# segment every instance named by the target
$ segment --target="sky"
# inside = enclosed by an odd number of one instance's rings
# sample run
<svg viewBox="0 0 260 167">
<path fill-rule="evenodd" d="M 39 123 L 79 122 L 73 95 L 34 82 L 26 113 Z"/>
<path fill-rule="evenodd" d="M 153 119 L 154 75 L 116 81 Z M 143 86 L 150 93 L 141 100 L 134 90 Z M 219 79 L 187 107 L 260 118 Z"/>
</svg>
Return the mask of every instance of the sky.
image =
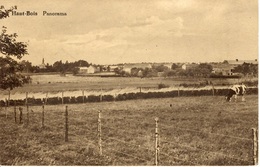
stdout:
<svg viewBox="0 0 260 167">
<path fill-rule="evenodd" d="M 91 63 L 96 64 L 136 63 L 141 62 L 221 62 L 232 59 L 249 60 L 258 58 L 258 0 L 75 0 L 71 1 L 63 0 L 28 0 L 24 1 L 14 0 L 2 0 L 1 3 L 6 8 L 16 5 L 18 12 L 28 11 L 37 12 L 37 16 L 10 16 L 9 18 L 0 20 L 0 26 L 7 26 L 7 33 L 18 33 L 18 41 L 28 42 L 28 55 L 23 56 L 23 60 L 28 60 L 35 65 L 41 64 L 43 57 L 46 63 L 52 64 L 58 60 L 73 62 L 79 60 L 85 60 Z M 66 13 L 66 16 L 43 16 L 43 11 L 50 12 L 59 12 Z"/>
</svg>

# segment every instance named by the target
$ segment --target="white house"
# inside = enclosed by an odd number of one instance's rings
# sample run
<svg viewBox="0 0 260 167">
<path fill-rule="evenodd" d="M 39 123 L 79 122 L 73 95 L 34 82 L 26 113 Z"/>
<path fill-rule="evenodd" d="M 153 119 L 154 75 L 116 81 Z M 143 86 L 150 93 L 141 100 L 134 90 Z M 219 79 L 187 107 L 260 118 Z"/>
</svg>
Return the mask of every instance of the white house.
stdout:
<svg viewBox="0 0 260 167">
<path fill-rule="evenodd" d="M 184 70 L 188 69 L 187 68 L 187 66 L 188 65 L 185 64 L 181 65 L 181 68 Z"/>
<path fill-rule="evenodd" d="M 124 71 L 128 73 L 131 73 L 131 69 L 134 68 L 138 68 L 143 69 L 147 68 L 151 69 L 152 67 L 153 66 L 149 63 L 137 63 L 133 64 L 125 64 L 123 68 L 123 72 Z"/>
<path fill-rule="evenodd" d="M 79 67 L 79 74 L 92 74 L 98 71 L 97 68 L 91 65 L 88 67 Z"/>
<path fill-rule="evenodd" d="M 112 72 L 116 71 L 114 70 L 120 67 L 117 65 L 110 65 L 108 66 L 111 72 Z"/>
</svg>

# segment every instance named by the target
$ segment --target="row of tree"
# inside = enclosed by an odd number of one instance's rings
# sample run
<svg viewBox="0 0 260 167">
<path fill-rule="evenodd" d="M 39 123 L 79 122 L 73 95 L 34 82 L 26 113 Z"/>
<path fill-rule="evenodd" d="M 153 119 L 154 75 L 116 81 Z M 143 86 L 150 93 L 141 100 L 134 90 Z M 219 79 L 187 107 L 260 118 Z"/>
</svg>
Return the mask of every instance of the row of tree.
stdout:
<svg viewBox="0 0 260 167">
<path fill-rule="evenodd" d="M 191 68 L 187 69 L 182 69 L 180 65 L 174 64 L 173 64 L 171 68 L 169 68 L 163 65 L 153 66 L 151 67 L 153 68 L 144 68 L 146 69 L 138 68 L 132 68 L 130 73 L 125 72 L 123 68 L 122 69 L 118 69 L 117 68 L 116 73 L 122 76 L 139 77 L 148 77 L 165 76 L 163 77 L 172 76 L 191 76 L 189 77 L 196 76 L 201 76 L 206 77 L 210 75 L 212 71 L 213 68 L 212 65 L 211 65 L 207 63 L 203 63 L 201 64 L 192 66 Z"/>
<path fill-rule="evenodd" d="M 62 60 L 54 62 L 51 66 L 48 62 L 42 69 L 41 67 L 32 65 L 32 63 L 28 61 L 23 60 L 21 63 L 22 66 L 23 64 L 23 72 L 31 73 L 48 72 L 54 72 L 65 73 L 69 72 L 70 73 L 77 73 L 78 69 L 78 67 L 82 66 L 85 67 L 89 67 L 90 65 L 87 61 L 83 60 L 79 60 L 74 62 L 70 62 L 66 61 L 64 64 L 62 61 Z"/>
<path fill-rule="evenodd" d="M 163 65 L 156 66 L 152 66 L 152 68 L 132 68 L 130 73 L 126 72 L 123 68 L 116 69 L 116 73 L 121 76 L 136 77 L 155 77 L 160 76 L 169 77 L 173 76 L 184 77 L 205 77 L 216 76 L 216 75 L 220 77 L 224 75 L 222 73 L 214 74 L 212 73 L 213 69 L 213 67 L 210 63 L 192 64 L 189 68 L 185 69 L 182 68 L 180 64 L 176 64 L 174 62 L 171 68 L 169 68 Z M 255 64 L 243 63 L 245 64 L 239 65 L 232 70 L 232 71 L 235 75 L 242 74 L 245 76 L 249 75 L 253 76 L 257 76 L 258 74 L 258 66 L 259 65 Z"/>
<path fill-rule="evenodd" d="M 246 63 L 241 64 L 243 65 L 238 65 L 238 66 L 234 68 L 233 72 L 236 73 L 240 73 L 244 75 L 249 75 L 258 76 L 258 64 Z"/>
</svg>

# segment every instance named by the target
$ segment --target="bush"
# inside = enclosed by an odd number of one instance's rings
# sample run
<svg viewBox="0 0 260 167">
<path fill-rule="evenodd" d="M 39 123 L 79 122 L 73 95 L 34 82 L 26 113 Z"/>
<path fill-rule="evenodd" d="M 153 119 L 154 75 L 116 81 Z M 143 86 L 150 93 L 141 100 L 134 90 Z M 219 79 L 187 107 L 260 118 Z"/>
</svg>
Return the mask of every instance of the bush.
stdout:
<svg viewBox="0 0 260 167">
<path fill-rule="evenodd" d="M 21 106 L 25 104 L 25 101 L 23 100 L 15 100 L 15 102 L 17 106 Z"/>
<path fill-rule="evenodd" d="M 114 101 L 114 97 L 111 95 L 106 95 L 102 96 L 102 101 Z"/>
<path fill-rule="evenodd" d="M 253 94 L 258 94 L 258 88 L 248 88 L 246 94 L 250 94 L 248 95 Z"/>
<path fill-rule="evenodd" d="M 0 102 L 0 106 L 3 107 L 5 106 L 5 101 L 1 100 Z"/>
<path fill-rule="evenodd" d="M 78 96 L 76 99 L 78 103 L 83 103 L 83 96 Z M 84 102 L 86 102 L 86 96 L 84 96 Z"/>
<path fill-rule="evenodd" d="M 70 97 L 63 97 L 63 103 L 65 104 L 69 104 L 70 102 Z"/>
<path fill-rule="evenodd" d="M 102 97 L 102 101 L 112 101 L 116 100 L 119 101 L 137 99 L 161 98 L 172 97 L 178 97 L 178 90 L 172 90 L 174 91 L 160 92 L 154 92 L 142 93 L 144 92 L 130 93 L 119 94 L 115 97 L 111 95 L 103 95 Z M 179 95 L 182 96 L 212 96 L 213 94 L 212 89 L 208 89 L 210 90 L 179 90 Z M 80 96 L 76 97 L 63 97 L 63 100 L 64 104 L 73 103 L 82 103 L 83 101 L 83 96 Z M 57 104 L 62 104 L 62 98 L 60 97 L 51 97 L 53 98 L 48 98 L 47 103 L 48 104 L 56 105 Z M 45 98 L 41 99 L 28 98 L 28 100 L 29 104 L 36 105 L 42 105 L 44 101 L 45 103 Z M 219 96 L 226 96 L 228 93 L 229 89 L 225 88 L 227 89 L 214 89 L 214 95 Z M 100 96 L 90 95 L 89 95 L 87 99 L 85 95 L 84 97 L 86 99 L 85 102 L 100 102 Z M 14 106 L 16 102 L 16 106 L 21 106 L 25 105 L 25 99 L 23 100 L 10 100 L 10 106 Z M 246 94 L 250 95 L 253 94 L 258 94 L 258 88 L 247 88 L 247 90 Z M 0 106 L 3 107 L 5 106 L 5 102 L 6 101 L 2 100 L 0 102 Z"/>
<path fill-rule="evenodd" d="M 62 100 L 57 97 L 50 97 L 49 99 L 48 97 L 47 104 L 54 105 L 59 104 L 63 103 L 60 101 Z"/>
<path fill-rule="evenodd" d="M 254 81 L 244 81 L 243 83 L 248 86 L 258 86 L 258 80 Z"/>
<path fill-rule="evenodd" d="M 43 103 L 41 99 L 39 98 L 37 99 L 35 99 L 34 104 L 37 105 L 42 105 Z"/>
<path fill-rule="evenodd" d="M 158 85 L 158 89 L 167 88 L 171 87 L 168 85 L 166 85 L 161 83 L 159 84 Z"/>
<path fill-rule="evenodd" d="M 90 102 L 100 102 L 100 96 L 90 95 L 89 94 L 87 101 Z"/>
<path fill-rule="evenodd" d="M 70 103 L 74 104 L 77 103 L 76 97 L 74 96 L 70 98 Z"/>
<path fill-rule="evenodd" d="M 118 101 L 126 100 L 127 98 L 126 99 L 127 95 L 126 93 L 123 94 L 119 94 L 116 98 L 117 102 Z"/>
<path fill-rule="evenodd" d="M 138 95 L 137 97 L 137 93 L 129 93 L 127 94 L 126 95 L 126 99 L 130 100 L 133 99 L 137 99 Z"/>
</svg>

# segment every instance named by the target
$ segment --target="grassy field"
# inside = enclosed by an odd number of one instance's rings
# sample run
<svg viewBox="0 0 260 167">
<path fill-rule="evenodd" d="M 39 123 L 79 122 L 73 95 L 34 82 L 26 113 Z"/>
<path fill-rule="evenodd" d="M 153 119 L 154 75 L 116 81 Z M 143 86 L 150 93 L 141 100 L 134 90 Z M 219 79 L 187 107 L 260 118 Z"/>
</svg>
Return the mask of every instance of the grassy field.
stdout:
<svg viewBox="0 0 260 167">
<path fill-rule="evenodd" d="M 14 123 L 14 108 L 9 108 L 7 112 L 7 119 L 4 107 L 0 111 L 0 165 L 154 165 L 155 141 L 155 117 L 159 117 L 160 150 L 159 165 L 252 165 L 253 161 L 253 146 L 251 128 L 258 128 L 258 96 L 254 95 L 246 96 L 247 103 L 242 101 L 227 103 L 222 96 L 214 97 L 210 96 L 198 97 L 187 97 L 123 101 L 119 102 L 112 102 L 92 103 L 68 105 L 69 115 L 69 142 L 64 142 L 64 114 L 65 106 L 59 105 L 49 105 L 45 106 L 45 128 L 41 127 L 42 108 L 39 106 L 29 107 L 29 124 L 27 124 L 27 113 L 25 107 L 23 114 L 23 124 Z M 98 111 L 102 110 L 102 143 L 103 155 L 99 156 L 97 128 Z M 17 113 L 17 120 L 19 116 Z"/>
<path fill-rule="evenodd" d="M 153 88 L 157 88 L 160 83 L 164 84 L 168 86 L 178 86 L 181 84 L 198 84 L 207 82 L 211 82 L 215 85 L 221 85 L 226 84 L 224 85 L 234 84 L 245 81 L 255 81 L 259 78 L 252 78 L 230 79 L 225 79 L 203 78 L 166 78 L 162 77 L 148 78 L 122 77 L 115 77 L 117 78 L 110 77 L 106 78 L 96 77 L 82 77 L 70 75 L 63 77 L 59 75 L 32 75 L 32 84 L 26 85 L 22 87 L 16 88 L 12 90 L 12 93 L 17 92 L 54 92 L 63 91 L 86 90 L 101 90 L 101 89 L 105 90 L 118 89 L 130 87 L 135 88 L 140 87 Z M 0 92 L 1 93 L 8 94 L 8 91 Z"/>
</svg>

